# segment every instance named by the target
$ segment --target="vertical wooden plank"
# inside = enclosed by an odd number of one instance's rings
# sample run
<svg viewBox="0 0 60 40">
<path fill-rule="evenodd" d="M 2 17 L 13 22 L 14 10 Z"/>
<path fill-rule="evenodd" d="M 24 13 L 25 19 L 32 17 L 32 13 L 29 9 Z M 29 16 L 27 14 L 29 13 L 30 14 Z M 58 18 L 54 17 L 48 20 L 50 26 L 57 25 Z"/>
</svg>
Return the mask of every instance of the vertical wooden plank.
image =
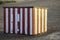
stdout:
<svg viewBox="0 0 60 40">
<path fill-rule="evenodd" d="M 15 8 L 13 8 L 13 33 L 15 33 Z"/>
<path fill-rule="evenodd" d="M 28 36 L 30 33 L 30 8 L 28 8 Z"/>
<path fill-rule="evenodd" d="M 20 8 L 18 8 L 18 34 L 20 34 Z"/>
<path fill-rule="evenodd" d="M 47 8 L 45 8 L 45 32 L 47 32 Z"/>
<path fill-rule="evenodd" d="M 32 29 L 33 31 L 32 26 L 32 13 L 33 11 L 32 10 L 34 9 L 30 8 L 30 35 L 32 35 Z"/>
<path fill-rule="evenodd" d="M 23 7 L 23 12 L 22 17 L 23 15 L 22 20 L 22 24 L 23 22 L 22 26 L 23 30 L 23 34 L 25 34 L 25 21 L 24 23 L 25 17 L 24 19 L 25 15 L 25 11 Z"/>
<path fill-rule="evenodd" d="M 15 32 L 17 35 L 18 31 L 18 8 L 15 8 Z"/>
<path fill-rule="evenodd" d="M 42 33 L 44 33 L 44 8 L 42 8 Z"/>
<path fill-rule="evenodd" d="M 35 30 L 34 34 L 37 34 L 37 8 L 35 8 Z"/>
<path fill-rule="evenodd" d="M 40 33 L 42 33 L 42 8 L 40 8 Z"/>
<path fill-rule="evenodd" d="M 10 8 L 8 8 L 8 33 L 10 33 Z"/>
<path fill-rule="evenodd" d="M 28 30 L 27 32 L 28 28 L 28 8 L 25 8 L 25 33 L 27 36 L 28 32 Z"/>
<path fill-rule="evenodd" d="M 10 8 L 10 33 L 13 33 L 13 8 Z"/>
<path fill-rule="evenodd" d="M 7 30 L 9 30 L 8 21 L 8 8 L 6 8 L 6 33 L 10 32 Z"/>
<path fill-rule="evenodd" d="M 6 10 L 5 9 L 7 8 L 4 8 L 4 33 L 6 33 Z"/>
<path fill-rule="evenodd" d="M 38 22 L 38 25 L 37 23 L 38 26 L 37 25 L 38 28 L 38 34 L 40 34 L 40 8 L 38 8 L 38 20 L 37 18 Z"/>
<path fill-rule="evenodd" d="M 44 33 L 45 31 L 45 7 L 44 9 Z"/>
<path fill-rule="evenodd" d="M 23 32 L 23 8 L 20 8 L 20 34 L 24 33 Z"/>
<path fill-rule="evenodd" d="M 33 7 L 32 9 L 32 35 L 34 35 L 35 27 L 35 11 Z"/>
</svg>

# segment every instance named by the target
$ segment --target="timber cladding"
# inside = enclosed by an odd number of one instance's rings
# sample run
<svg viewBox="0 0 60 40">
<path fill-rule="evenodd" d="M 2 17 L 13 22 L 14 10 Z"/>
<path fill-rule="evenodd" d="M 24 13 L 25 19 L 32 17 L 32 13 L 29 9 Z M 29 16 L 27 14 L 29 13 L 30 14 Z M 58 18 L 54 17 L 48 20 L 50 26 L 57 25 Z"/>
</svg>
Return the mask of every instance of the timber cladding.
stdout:
<svg viewBox="0 0 60 40">
<path fill-rule="evenodd" d="M 31 35 L 35 35 L 47 32 L 47 8 L 33 7 L 4 7 L 4 33 L 9 33 L 20 34 Z"/>
</svg>

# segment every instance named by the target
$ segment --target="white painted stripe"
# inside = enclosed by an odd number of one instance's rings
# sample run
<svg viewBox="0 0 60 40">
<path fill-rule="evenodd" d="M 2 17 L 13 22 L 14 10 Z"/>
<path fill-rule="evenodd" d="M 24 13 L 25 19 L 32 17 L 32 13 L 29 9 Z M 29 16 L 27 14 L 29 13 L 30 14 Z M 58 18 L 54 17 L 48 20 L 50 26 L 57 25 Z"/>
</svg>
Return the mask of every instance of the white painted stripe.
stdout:
<svg viewBox="0 0 60 40">
<path fill-rule="evenodd" d="M 13 33 L 13 8 L 10 8 L 10 33 Z"/>
<path fill-rule="evenodd" d="M 19 13 L 18 15 L 18 22 L 19 20 Z"/>
<path fill-rule="evenodd" d="M 42 32 L 44 32 L 44 9 L 42 7 Z"/>
<path fill-rule="evenodd" d="M 30 35 L 32 35 L 32 8 L 30 8 Z"/>
<path fill-rule="evenodd" d="M 8 8 L 6 8 L 6 33 L 8 33 Z"/>
<path fill-rule="evenodd" d="M 19 21 L 19 14 L 17 14 L 17 18 L 18 16 L 17 21 L 18 23 Z M 19 28 L 16 30 L 19 31 Z"/>
<path fill-rule="evenodd" d="M 27 8 L 25 8 L 25 34 L 27 34 L 27 27 L 28 23 L 27 25 L 27 18 L 28 17 L 27 13 L 28 15 Z"/>
<path fill-rule="evenodd" d="M 18 22 L 18 8 L 15 8 L 15 33 L 17 33 L 18 29 L 17 20 Z"/>
<path fill-rule="evenodd" d="M 21 7 L 20 9 L 20 32 L 22 35 L 22 13 L 23 9 Z"/>
</svg>

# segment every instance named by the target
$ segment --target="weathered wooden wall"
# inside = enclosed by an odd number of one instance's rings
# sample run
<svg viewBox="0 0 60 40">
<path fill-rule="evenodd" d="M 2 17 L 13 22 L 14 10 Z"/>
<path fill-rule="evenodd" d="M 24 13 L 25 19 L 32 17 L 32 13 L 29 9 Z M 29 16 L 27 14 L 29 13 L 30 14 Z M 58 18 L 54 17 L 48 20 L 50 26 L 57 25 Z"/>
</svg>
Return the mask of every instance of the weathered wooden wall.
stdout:
<svg viewBox="0 0 60 40">
<path fill-rule="evenodd" d="M 12 4 L 6 4 L 0 5 L 0 29 L 4 30 L 3 29 L 3 6 L 34 6 L 47 7 L 48 9 L 48 31 L 51 30 L 60 30 L 60 0 L 35 0 L 37 1 L 27 2 L 22 3 L 24 2 L 20 3 Z"/>
</svg>

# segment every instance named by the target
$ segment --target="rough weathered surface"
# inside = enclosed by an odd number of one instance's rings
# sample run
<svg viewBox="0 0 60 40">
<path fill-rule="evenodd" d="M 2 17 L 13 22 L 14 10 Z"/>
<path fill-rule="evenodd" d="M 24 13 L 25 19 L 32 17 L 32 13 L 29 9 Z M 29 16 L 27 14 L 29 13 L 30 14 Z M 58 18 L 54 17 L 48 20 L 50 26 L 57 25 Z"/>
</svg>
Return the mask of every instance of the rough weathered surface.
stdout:
<svg viewBox="0 0 60 40">
<path fill-rule="evenodd" d="M 17 34 L 19 35 L 15 34 L 5 34 L 2 32 L 0 32 L 0 40 L 60 40 L 60 32 L 56 32 L 48 34 L 41 35 L 33 36 L 21 35 Z"/>
</svg>

